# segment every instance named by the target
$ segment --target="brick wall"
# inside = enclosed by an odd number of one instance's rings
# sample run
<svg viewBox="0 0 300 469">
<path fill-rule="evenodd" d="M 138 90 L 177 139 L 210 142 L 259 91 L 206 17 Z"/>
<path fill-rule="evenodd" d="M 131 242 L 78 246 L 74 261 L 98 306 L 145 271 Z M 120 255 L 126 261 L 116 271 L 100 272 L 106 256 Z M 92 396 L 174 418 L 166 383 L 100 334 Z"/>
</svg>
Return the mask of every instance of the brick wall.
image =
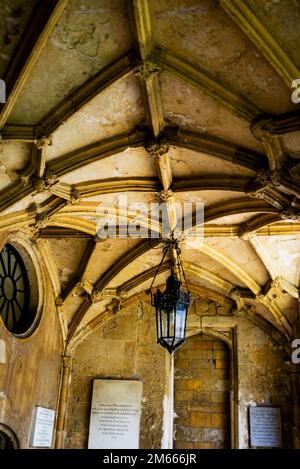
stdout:
<svg viewBox="0 0 300 469">
<path fill-rule="evenodd" d="M 175 435 L 174 448 L 181 449 L 203 449 L 230 448 L 230 396 L 229 392 L 230 386 L 229 376 L 230 358 L 229 351 L 225 343 L 208 335 L 196 335 L 187 339 L 186 343 L 175 353 L 175 400 L 174 404 L 176 416 L 174 423 Z"/>
</svg>

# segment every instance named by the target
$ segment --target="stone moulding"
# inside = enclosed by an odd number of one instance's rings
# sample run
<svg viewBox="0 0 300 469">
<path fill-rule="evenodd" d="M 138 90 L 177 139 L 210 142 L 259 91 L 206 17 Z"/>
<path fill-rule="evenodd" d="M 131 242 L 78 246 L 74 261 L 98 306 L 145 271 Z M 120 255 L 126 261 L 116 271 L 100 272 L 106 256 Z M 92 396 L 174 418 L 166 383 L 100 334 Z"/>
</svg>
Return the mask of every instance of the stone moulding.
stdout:
<svg viewBox="0 0 300 469">
<path fill-rule="evenodd" d="M 279 41 L 277 41 L 273 31 L 270 31 L 264 26 L 246 3 L 239 0 L 220 0 L 220 3 L 223 8 L 244 32 L 262 53 L 286 84 L 291 89 L 293 80 L 300 77 L 300 71 L 292 61 L 285 51 L 281 46 Z"/>
</svg>

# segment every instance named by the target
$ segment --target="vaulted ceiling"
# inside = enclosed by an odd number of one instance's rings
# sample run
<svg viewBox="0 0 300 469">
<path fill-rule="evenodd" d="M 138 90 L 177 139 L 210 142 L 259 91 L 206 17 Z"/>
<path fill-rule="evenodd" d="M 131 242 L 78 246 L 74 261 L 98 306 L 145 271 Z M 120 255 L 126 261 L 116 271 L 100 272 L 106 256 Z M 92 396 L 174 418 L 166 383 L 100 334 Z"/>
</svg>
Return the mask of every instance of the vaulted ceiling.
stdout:
<svg viewBox="0 0 300 469">
<path fill-rule="evenodd" d="M 104 238 L 97 236 L 98 214 L 115 209 L 121 194 L 128 197 L 128 210 L 122 213 L 122 220 L 134 220 L 134 212 L 141 204 L 165 201 L 171 230 L 176 231 L 178 202 L 204 203 L 204 244 L 186 237 L 181 243 L 182 259 L 193 294 L 237 307 L 240 314 L 250 315 L 283 340 L 290 341 L 298 311 L 300 262 L 300 105 L 292 102 L 293 80 L 300 78 L 300 27 L 300 2 L 296 0 L 269 1 L 247 0 L 51 0 L 44 1 L 3 0 L 0 6 L 0 77 L 6 81 L 7 98 L 0 111 L 0 229 L 5 232 L 23 231 L 37 241 L 57 274 L 57 303 L 66 344 L 70 344 L 125 306 L 143 297 L 161 257 L 162 239 Z M 165 282 L 169 263 L 167 259 L 156 284 Z"/>
</svg>

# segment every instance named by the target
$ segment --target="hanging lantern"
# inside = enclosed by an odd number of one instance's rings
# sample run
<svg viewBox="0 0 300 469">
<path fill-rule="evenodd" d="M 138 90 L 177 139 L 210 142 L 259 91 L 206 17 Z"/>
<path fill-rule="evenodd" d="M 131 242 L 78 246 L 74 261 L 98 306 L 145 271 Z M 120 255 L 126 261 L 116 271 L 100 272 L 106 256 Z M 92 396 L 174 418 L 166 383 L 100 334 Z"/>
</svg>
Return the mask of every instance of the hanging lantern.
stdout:
<svg viewBox="0 0 300 469">
<path fill-rule="evenodd" d="M 180 257 L 180 251 L 177 242 L 173 243 L 176 250 L 178 261 L 178 265 L 172 267 L 171 274 L 167 280 L 165 291 L 161 292 L 159 289 L 154 293 L 151 292 L 152 304 L 156 309 L 157 341 L 171 353 L 185 341 L 186 321 L 190 299 L 190 295 L 187 284 Z M 164 247 L 164 254 L 151 285 L 150 290 L 162 264 L 169 246 Z M 187 293 L 182 288 L 182 282 L 178 277 L 183 276 L 186 285 Z M 175 273 L 175 267 L 178 273 Z"/>
</svg>

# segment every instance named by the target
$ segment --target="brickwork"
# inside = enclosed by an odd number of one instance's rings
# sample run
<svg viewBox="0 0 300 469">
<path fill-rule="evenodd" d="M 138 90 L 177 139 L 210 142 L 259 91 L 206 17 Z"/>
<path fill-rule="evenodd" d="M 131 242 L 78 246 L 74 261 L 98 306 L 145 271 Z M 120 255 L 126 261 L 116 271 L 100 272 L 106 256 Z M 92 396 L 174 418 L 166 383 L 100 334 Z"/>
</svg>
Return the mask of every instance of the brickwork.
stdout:
<svg viewBox="0 0 300 469">
<path fill-rule="evenodd" d="M 229 375 L 230 369 L 230 356 L 229 351 L 225 343 L 209 335 L 196 335 L 187 339 L 186 343 L 175 353 L 175 412 L 177 416 L 174 423 L 175 431 L 174 447 L 180 449 L 213 449 L 230 447 L 230 395 L 229 391 L 230 387 Z"/>
</svg>

